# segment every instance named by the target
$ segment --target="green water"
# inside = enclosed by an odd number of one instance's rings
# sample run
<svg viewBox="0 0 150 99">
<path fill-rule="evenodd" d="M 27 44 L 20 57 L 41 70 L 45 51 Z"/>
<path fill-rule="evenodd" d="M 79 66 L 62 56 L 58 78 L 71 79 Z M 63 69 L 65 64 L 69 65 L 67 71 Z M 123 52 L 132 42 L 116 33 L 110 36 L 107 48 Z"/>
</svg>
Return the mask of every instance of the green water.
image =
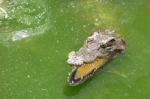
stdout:
<svg viewBox="0 0 150 99">
<path fill-rule="evenodd" d="M 144 99 L 150 99 L 150 59 L 150 45 L 150 1 L 148 0 L 0 0 L 0 76 L 0 99 Z M 96 75 L 81 85 L 76 87 L 69 87 L 66 81 L 68 73 L 71 69 L 66 63 L 68 53 L 72 50 L 78 50 L 82 45 L 89 33 L 100 29 L 110 29 L 115 30 L 122 36 L 123 36 L 127 44 L 125 54 L 121 55 L 110 63 L 101 71 L 96 73 Z M 22 35 L 24 36 L 17 36 Z"/>
</svg>

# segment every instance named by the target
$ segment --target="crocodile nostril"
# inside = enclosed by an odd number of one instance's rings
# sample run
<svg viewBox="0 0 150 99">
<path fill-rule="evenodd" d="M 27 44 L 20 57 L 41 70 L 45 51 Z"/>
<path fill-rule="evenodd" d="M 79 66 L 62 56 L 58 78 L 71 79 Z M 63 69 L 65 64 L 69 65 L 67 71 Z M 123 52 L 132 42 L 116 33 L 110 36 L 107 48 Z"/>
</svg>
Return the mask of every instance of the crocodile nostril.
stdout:
<svg viewBox="0 0 150 99">
<path fill-rule="evenodd" d="M 106 44 L 103 44 L 99 46 L 102 48 L 106 48 Z"/>
</svg>

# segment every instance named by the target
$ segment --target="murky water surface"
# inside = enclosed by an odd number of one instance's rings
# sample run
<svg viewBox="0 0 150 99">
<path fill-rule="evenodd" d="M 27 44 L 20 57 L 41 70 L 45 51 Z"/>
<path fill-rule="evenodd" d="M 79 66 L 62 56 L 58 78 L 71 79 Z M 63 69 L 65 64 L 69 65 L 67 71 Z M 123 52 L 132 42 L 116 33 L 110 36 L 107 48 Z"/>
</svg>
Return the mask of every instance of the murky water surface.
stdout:
<svg viewBox="0 0 150 99">
<path fill-rule="evenodd" d="M 0 97 L 3 99 L 121 99 L 143 99 L 141 98 L 150 99 L 150 71 L 150 64 L 149 60 L 150 56 L 150 48 L 149 44 L 150 40 L 150 4 L 149 0 L 0 0 Z M 80 86 L 74 87 L 68 87 L 66 80 L 69 71 L 71 70 L 66 63 L 68 52 L 72 50 L 78 50 L 82 45 L 89 33 L 100 30 L 98 29 L 107 29 L 116 30 L 126 40 L 127 46 L 125 54 L 121 55 L 110 63 L 100 72 Z"/>
</svg>

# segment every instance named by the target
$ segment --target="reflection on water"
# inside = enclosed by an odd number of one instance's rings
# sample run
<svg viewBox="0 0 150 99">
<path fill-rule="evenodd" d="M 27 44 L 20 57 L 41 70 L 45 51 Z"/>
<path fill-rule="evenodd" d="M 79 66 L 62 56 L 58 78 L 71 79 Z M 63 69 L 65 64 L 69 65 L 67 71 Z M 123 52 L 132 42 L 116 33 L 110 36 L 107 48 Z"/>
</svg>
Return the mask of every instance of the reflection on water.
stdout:
<svg viewBox="0 0 150 99">
<path fill-rule="evenodd" d="M 6 10 L 7 10 L 6 5 L 6 0 L 4 1 L 5 0 L 0 0 L 0 20 L 5 19 L 6 19 L 8 18 L 8 14 Z"/>
<path fill-rule="evenodd" d="M 5 44 L 6 44 L 7 41 L 7 43 L 10 42 L 14 41 L 12 42 L 20 40 L 34 36 L 42 34 L 46 32 L 47 29 L 48 31 L 48 27 L 47 26 L 49 25 L 45 24 L 43 25 L 41 25 L 37 27 L 33 28 L 28 28 L 16 31 L 15 30 L 10 33 L 1 33 L 0 36 L 0 41 Z M 50 29 L 50 26 L 49 27 Z"/>
<path fill-rule="evenodd" d="M 21 39 L 29 37 L 28 33 L 26 32 L 28 31 L 23 30 L 25 31 L 20 31 L 14 32 L 13 36 L 12 37 L 12 41 L 21 40 Z"/>
<path fill-rule="evenodd" d="M 16 0 L 8 1 L 10 0 L 6 0 L 4 1 L 0 1 L 3 3 L 0 3 L 0 39 L 0 43 L 4 43 L 14 41 L 20 40 L 31 37 L 37 35 L 45 33 L 47 30 L 51 28 L 50 13 L 52 12 L 48 11 L 47 10 L 45 6 L 44 8 L 45 3 L 41 1 L 23 0 L 25 1 L 20 0 Z M 47 12 L 49 13 L 46 13 Z"/>
<path fill-rule="evenodd" d="M 132 6 L 126 6 L 130 4 L 129 3 L 120 1 L 116 3 L 106 0 L 98 0 L 74 1 L 67 2 L 66 6 L 64 2 L 57 3 L 58 7 L 55 6 L 55 2 L 54 4 L 48 3 L 46 1 L 38 0 L 4 0 L 6 1 L 1 0 L 0 7 L 0 17 L 4 17 L 0 19 L 0 43 L 1 43 L 20 40 L 27 38 L 32 37 L 36 35 L 42 34 L 49 30 L 53 30 L 57 32 L 58 28 L 56 27 L 60 24 L 58 20 L 64 21 L 66 23 L 63 23 L 65 27 L 69 29 L 70 27 L 67 25 L 70 23 L 77 22 L 73 24 L 75 24 L 80 23 L 81 18 L 84 23 L 83 25 L 81 22 L 82 28 L 88 29 L 93 28 L 88 32 L 91 32 L 100 29 L 107 29 L 118 30 L 118 26 L 124 24 L 133 22 L 133 17 L 129 17 L 131 16 L 127 13 L 131 11 L 136 13 L 137 8 L 140 3 L 135 5 L 134 1 L 133 3 L 134 7 L 134 10 Z M 71 29 L 74 29 L 73 32 L 77 27 L 72 26 Z M 63 20 L 60 18 L 64 17 L 64 19 Z M 51 9 L 53 5 L 54 9 Z M 127 9 L 131 9 L 129 10 L 127 12 Z M 22 31 L 24 32 L 22 35 Z M 19 31 L 19 35 L 18 37 L 18 33 Z M 125 13 L 122 12 L 125 11 Z M 69 16 L 72 15 L 74 16 Z"/>
<path fill-rule="evenodd" d="M 1 7 L 0 8 L 0 19 L 4 19 L 3 18 L 7 19 L 8 17 L 8 15 L 5 9 Z"/>
</svg>

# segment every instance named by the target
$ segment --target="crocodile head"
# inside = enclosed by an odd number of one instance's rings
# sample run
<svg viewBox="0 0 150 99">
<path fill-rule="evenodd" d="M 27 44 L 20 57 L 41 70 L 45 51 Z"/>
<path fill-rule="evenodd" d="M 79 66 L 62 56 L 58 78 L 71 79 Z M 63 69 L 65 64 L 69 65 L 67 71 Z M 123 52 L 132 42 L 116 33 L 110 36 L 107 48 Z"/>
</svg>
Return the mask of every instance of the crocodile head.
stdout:
<svg viewBox="0 0 150 99">
<path fill-rule="evenodd" d="M 78 85 L 83 82 L 88 78 L 91 76 L 100 68 L 115 56 L 120 53 L 124 51 L 125 47 L 125 43 L 123 39 L 116 34 L 115 32 L 111 31 L 103 31 L 101 32 L 95 32 L 90 35 L 85 41 L 82 47 L 77 51 L 72 51 L 69 53 L 67 62 L 73 69 L 71 73 L 69 74 L 68 79 L 69 84 L 72 86 Z"/>
</svg>

